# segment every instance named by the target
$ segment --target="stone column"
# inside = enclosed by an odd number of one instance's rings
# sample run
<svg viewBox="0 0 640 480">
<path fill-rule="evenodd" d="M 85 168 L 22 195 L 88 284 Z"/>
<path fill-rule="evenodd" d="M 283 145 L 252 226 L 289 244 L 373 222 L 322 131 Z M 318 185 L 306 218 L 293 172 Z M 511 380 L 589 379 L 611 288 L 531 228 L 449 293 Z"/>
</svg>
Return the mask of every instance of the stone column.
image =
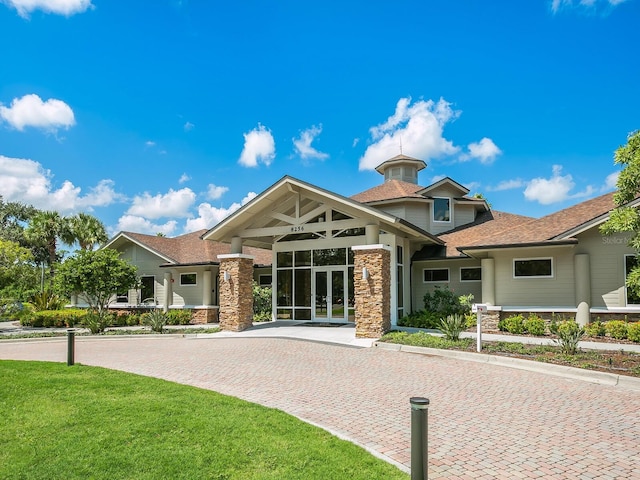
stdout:
<svg viewBox="0 0 640 480">
<path fill-rule="evenodd" d="M 576 303 L 577 307 L 576 318 L 576 322 L 581 325 L 586 325 L 590 320 L 591 285 L 590 280 L 590 258 L 588 254 L 576 254 L 574 257 L 574 275 Z"/>
<path fill-rule="evenodd" d="M 171 272 L 164 272 L 164 303 L 163 310 L 165 313 L 168 312 L 170 306 L 173 302 L 173 280 Z"/>
<path fill-rule="evenodd" d="M 207 306 L 213 305 L 211 300 L 212 294 L 212 272 L 209 270 L 205 270 L 203 273 L 203 282 L 202 301 L 202 305 Z"/>
<path fill-rule="evenodd" d="M 354 252 L 354 280 L 356 337 L 367 338 L 379 338 L 390 329 L 391 284 L 390 280 L 391 274 L 390 269 L 391 261 L 390 248 L 381 244 L 351 247 Z"/>
<path fill-rule="evenodd" d="M 482 297 L 481 302 L 488 305 L 495 305 L 496 301 L 495 292 L 495 260 L 492 258 L 486 258 L 481 260 L 482 290 Z"/>
<path fill-rule="evenodd" d="M 219 321 L 221 330 L 242 331 L 252 326 L 253 312 L 253 296 L 252 292 L 253 270 L 253 256 L 234 253 L 217 256 L 220 261 L 219 276 Z"/>
</svg>

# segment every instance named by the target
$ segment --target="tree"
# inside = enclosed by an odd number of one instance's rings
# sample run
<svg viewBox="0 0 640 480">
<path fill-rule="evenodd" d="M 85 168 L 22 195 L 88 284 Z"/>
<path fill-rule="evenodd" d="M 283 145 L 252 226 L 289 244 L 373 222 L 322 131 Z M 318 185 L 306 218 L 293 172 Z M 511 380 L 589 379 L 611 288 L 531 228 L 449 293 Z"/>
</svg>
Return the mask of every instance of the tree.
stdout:
<svg viewBox="0 0 640 480">
<path fill-rule="evenodd" d="M 104 224 L 100 220 L 93 216 L 85 213 L 79 213 L 69 218 L 69 230 L 74 240 L 78 242 L 81 250 L 93 250 L 98 245 L 106 242 L 108 238 Z"/>
<path fill-rule="evenodd" d="M 77 295 L 88 303 L 91 308 L 97 311 L 102 317 L 110 301 L 117 293 L 137 286 L 138 282 L 136 267 L 120 257 L 119 251 L 107 248 L 96 251 L 90 250 L 80 250 L 65 260 L 59 267 L 54 280 L 54 284 L 57 291 L 66 295 Z"/>
<path fill-rule="evenodd" d="M 16 242 L 0 239 L 0 296 L 7 297 L 12 297 L 21 300 L 28 298 L 38 284 L 38 269 L 34 266 L 32 253 L 29 249 L 21 246 Z"/>
<path fill-rule="evenodd" d="M 54 271 L 54 265 L 58 260 L 57 244 L 58 240 L 71 245 L 74 241 L 73 235 L 71 231 L 68 219 L 62 216 L 57 211 L 38 211 L 31 219 L 25 233 L 27 239 L 37 245 L 41 244 L 45 246 L 48 254 L 47 262 L 50 270 L 50 276 L 53 277 Z"/>
<path fill-rule="evenodd" d="M 38 211 L 32 206 L 23 204 L 19 202 L 5 202 L 0 194 L 0 238 L 18 243 L 25 248 L 28 243 L 25 238 L 24 231 L 26 222 Z"/>
<path fill-rule="evenodd" d="M 611 213 L 609 219 L 600 228 L 601 234 L 610 235 L 617 232 L 634 232 L 628 245 L 640 252 L 640 211 L 634 206 L 628 206 L 640 193 L 640 129 L 629 134 L 627 144 L 618 148 L 614 155 L 614 163 L 623 166 L 617 181 L 617 191 L 614 195 L 614 202 L 616 207 Z M 637 266 L 632 269 L 627 278 L 627 287 L 636 295 L 640 295 L 640 261 Z"/>
</svg>

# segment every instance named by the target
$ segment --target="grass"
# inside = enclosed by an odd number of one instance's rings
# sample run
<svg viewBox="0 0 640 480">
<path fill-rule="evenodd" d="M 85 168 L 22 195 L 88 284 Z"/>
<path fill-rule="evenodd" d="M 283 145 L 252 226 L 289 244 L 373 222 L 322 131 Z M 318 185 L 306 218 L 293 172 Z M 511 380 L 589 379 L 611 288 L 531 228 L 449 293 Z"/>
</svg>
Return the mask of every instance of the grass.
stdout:
<svg viewBox="0 0 640 480">
<path fill-rule="evenodd" d="M 559 347 L 550 345 L 532 345 L 513 342 L 489 342 L 483 341 L 482 353 L 514 357 L 543 362 L 580 368 L 607 372 L 629 376 L 640 377 L 640 354 L 623 351 L 580 351 L 573 355 L 563 354 Z M 383 342 L 443 349 L 476 352 L 476 339 L 463 338 L 457 341 L 453 341 L 423 332 L 412 333 L 395 331 L 383 336 L 379 341 Z"/>
<path fill-rule="evenodd" d="M 43 362 L 0 361 L 0 478 L 5 479 L 222 479 L 408 479 L 407 475 L 358 447 L 284 413 L 210 391 L 126 373 L 79 365 L 68 367 L 62 364 Z"/>
</svg>

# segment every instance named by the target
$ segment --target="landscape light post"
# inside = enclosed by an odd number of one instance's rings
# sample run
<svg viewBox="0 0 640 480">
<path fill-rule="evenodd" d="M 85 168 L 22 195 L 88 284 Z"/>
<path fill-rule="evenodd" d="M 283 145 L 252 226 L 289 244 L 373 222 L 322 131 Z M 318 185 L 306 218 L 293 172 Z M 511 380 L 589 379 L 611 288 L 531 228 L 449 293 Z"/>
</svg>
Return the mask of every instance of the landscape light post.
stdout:
<svg viewBox="0 0 640 480">
<path fill-rule="evenodd" d="M 75 335 L 75 330 L 71 328 L 67 330 L 67 366 L 71 366 L 74 365 Z"/>
<path fill-rule="evenodd" d="M 428 480 L 428 413 L 429 399 L 422 397 L 410 397 L 411 411 L 411 480 Z"/>
</svg>

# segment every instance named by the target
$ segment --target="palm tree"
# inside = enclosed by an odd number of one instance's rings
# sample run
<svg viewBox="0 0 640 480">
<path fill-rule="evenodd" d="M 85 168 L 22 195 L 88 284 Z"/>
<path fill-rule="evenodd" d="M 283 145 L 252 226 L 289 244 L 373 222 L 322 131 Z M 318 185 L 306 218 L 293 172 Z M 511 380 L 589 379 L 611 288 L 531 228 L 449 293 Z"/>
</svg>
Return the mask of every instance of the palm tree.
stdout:
<svg viewBox="0 0 640 480">
<path fill-rule="evenodd" d="M 51 277 L 54 274 L 53 267 L 58 258 L 57 251 L 57 243 L 59 239 L 64 243 L 71 244 L 75 241 L 70 228 L 69 221 L 66 217 L 61 216 L 57 211 L 38 211 L 33 215 L 25 232 L 25 237 L 36 245 L 43 245 L 48 253 L 48 263 Z"/>
<path fill-rule="evenodd" d="M 69 218 L 70 231 L 74 240 L 78 242 L 81 250 L 93 250 L 96 245 L 106 242 L 108 238 L 105 226 L 100 220 L 93 216 L 85 213 L 79 213 Z"/>
</svg>

